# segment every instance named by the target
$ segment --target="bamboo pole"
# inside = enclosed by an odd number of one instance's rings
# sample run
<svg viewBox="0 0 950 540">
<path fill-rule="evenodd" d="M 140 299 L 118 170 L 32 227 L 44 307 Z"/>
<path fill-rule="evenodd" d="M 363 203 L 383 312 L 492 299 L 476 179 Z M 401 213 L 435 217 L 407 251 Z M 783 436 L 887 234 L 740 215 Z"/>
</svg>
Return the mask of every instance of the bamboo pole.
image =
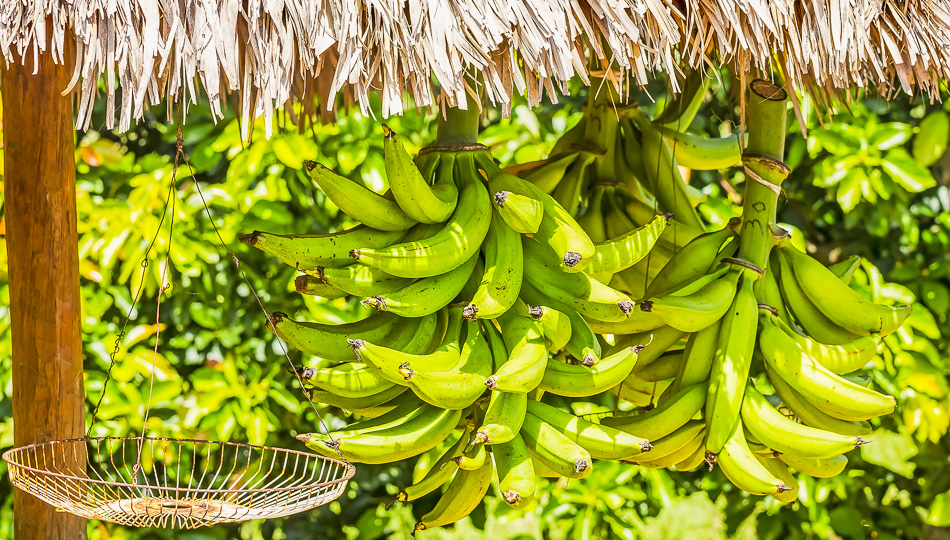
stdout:
<svg viewBox="0 0 950 540">
<path fill-rule="evenodd" d="M 54 64 L 49 53 L 39 55 L 35 75 L 32 48 L 21 65 L 12 65 L 0 74 L 3 96 L 4 179 L 12 341 L 14 442 L 17 446 L 84 435 L 84 395 L 83 384 L 73 117 L 71 100 L 59 94 L 70 78 L 67 67 Z M 56 511 L 52 506 L 20 490 L 14 490 L 14 535 L 17 540 L 44 539 L 81 539 L 86 537 L 85 521 L 73 515 Z"/>
</svg>

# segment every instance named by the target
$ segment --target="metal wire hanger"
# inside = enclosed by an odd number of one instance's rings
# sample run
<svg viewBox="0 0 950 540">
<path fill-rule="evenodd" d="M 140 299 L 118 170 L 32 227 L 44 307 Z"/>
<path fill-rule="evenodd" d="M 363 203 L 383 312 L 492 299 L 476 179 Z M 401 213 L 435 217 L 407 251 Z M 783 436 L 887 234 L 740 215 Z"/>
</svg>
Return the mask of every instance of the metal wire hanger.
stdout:
<svg viewBox="0 0 950 540">
<path fill-rule="evenodd" d="M 218 239 L 231 258 L 276 336 L 276 329 L 258 293 L 244 271 L 236 254 L 225 244 L 183 149 L 181 104 L 177 111 L 176 145 L 170 184 L 158 227 L 142 258 L 142 277 L 111 353 L 109 367 L 85 437 L 29 445 L 9 450 L 1 456 L 8 463 L 11 483 L 63 511 L 89 518 L 132 526 L 190 529 L 213 524 L 284 516 L 308 510 L 340 497 L 356 470 L 341 454 L 339 460 L 307 452 L 239 443 L 154 437 L 145 437 L 150 412 L 160 334 L 159 322 L 163 294 L 170 288 L 168 274 L 174 227 L 178 165 L 184 162 Z M 144 287 L 149 256 L 158 239 L 170 208 L 169 231 L 156 302 L 156 332 L 151 365 L 148 396 L 141 435 L 134 437 L 92 437 L 92 433 L 125 332 Z M 276 340 L 302 389 L 302 376 L 291 359 L 282 340 Z M 325 433 L 331 433 L 307 392 L 303 392 Z"/>
</svg>

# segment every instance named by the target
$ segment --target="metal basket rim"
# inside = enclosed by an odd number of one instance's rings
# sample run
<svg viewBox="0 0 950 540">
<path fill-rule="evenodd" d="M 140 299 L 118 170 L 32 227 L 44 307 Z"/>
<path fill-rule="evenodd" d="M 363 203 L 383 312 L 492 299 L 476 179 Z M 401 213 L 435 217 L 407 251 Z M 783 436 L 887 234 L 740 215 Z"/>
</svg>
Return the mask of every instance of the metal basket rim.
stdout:
<svg viewBox="0 0 950 540">
<path fill-rule="evenodd" d="M 271 493 L 275 492 L 296 491 L 321 488 L 331 486 L 349 481 L 355 474 L 355 466 L 347 462 L 314 453 L 266 446 L 202 439 L 183 439 L 164 437 L 81 437 L 49 441 L 12 448 L 2 453 L 2 459 L 13 467 L 44 475 L 48 475 L 88 483 L 113 486 L 136 488 L 146 487 L 163 491 L 211 494 L 249 494 L 266 492 Z M 314 458 L 345 467 L 346 474 L 340 478 L 317 483 L 291 487 L 246 489 L 213 489 L 187 488 L 107 481 L 70 475 L 36 468 L 21 464 L 11 458 L 12 453 L 38 447 L 77 442 L 108 441 L 112 440 L 189 442 L 194 443 L 227 445 L 301 455 L 310 458 Z"/>
</svg>

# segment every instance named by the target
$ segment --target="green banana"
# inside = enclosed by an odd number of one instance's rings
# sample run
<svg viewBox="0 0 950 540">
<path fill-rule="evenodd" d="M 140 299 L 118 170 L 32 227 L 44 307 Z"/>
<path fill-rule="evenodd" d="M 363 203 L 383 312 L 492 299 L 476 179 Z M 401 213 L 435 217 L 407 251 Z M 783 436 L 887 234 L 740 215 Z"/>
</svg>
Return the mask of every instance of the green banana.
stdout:
<svg viewBox="0 0 950 540">
<path fill-rule="evenodd" d="M 602 419 L 601 423 L 639 436 L 651 441 L 657 441 L 667 436 L 687 423 L 699 413 L 706 401 L 707 384 L 704 382 L 685 387 L 659 406 L 643 413 L 630 416 L 617 416 Z"/>
<path fill-rule="evenodd" d="M 777 277 L 785 304 L 793 316 L 795 321 L 800 325 L 807 335 L 822 343 L 833 345 L 847 343 L 855 340 L 862 336 L 849 331 L 830 320 L 809 298 L 804 292 L 795 277 L 793 272 L 786 262 L 785 257 L 779 256 L 777 250 L 773 250 L 769 265 L 773 272 L 777 272 Z"/>
<path fill-rule="evenodd" d="M 667 324 L 684 332 L 696 332 L 708 327 L 723 317 L 729 309 L 736 295 L 736 289 L 740 271 L 730 271 L 720 278 L 715 280 L 693 293 L 685 296 L 670 295 L 655 297 L 640 303 L 640 310 L 654 313 Z"/>
<path fill-rule="evenodd" d="M 777 457 L 787 465 L 806 475 L 816 478 L 830 478 L 838 475 L 844 470 L 848 462 L 848 458 L 842 455 L 826 459 L 803 458 L 791 455 L 781 454 Z"/>
<path fill-rule="evenodd" d="M 780 246 L 777 251 L 785 260 L 789 269 L 807 298 L 830 320 L 849 331 L 859 335 L 868 335 L 872 333 L 887 335 L 897 330 L 912 311 L 912 305 L 895 307 L 880 305 L 868 300 L 845 284 L 823 265 L 809 256 L 789 246 Z"/>
<path fill-rule="evenodd" d="M 491 221 L 492 206 L 487 192 L 476 172 L 470 154 L 461 154 L 456 158 L 460 165 L 457 170 L 460 192 L 456 210 L 443 228 L 425 240 L 392 245 L 384 249 L 355 248 L 349 254 L 360 263 L 378 268 L 392 275 L 411 278 L 429 277 L 445 273 L 463 264 L 476 254 L 486 235 Z"/>
<path fill-rule="evenodd" d="M 310 177 L 332 202 L 346 214 L 359 222 L 376 229 L 388 231 L 397 231 L 407 229 L 418 222 L 406 214 L 395 201 L 389 199 L 356 182 L 340 176 L 326 167 L 314 161 L 307 161 L 303 163 Z"/>
<path fill-rule="evenodd" d="M 705 424 L 700 420 L 691 420 L 677 429 L 673 430 L 667 435 L 651 442 L 652 448 L 648 453 L 625 460 L 635 463 L 654 462 L 675 454 L 704 432 L 705 428 Z M 686 456 L 680 455 L 680 459 Z"/>
<path fill-rule="evenodd" d="M 753 281 L 747 274 L 740 279 L 737 293 L 731 308 L 723 319 L 718 345 L 714 356 L 706 405 L 706 418 L 708 425 L 706 451 L 712 454 L 718 454 L 735 430 L 735 426 L 739 423 L 739 414 L 752 363 L 753 352 L 755 347 L 758 309 L 753 287 Z"/>
<path fill-rule="evenodd" d="M 649 364 L 642 366 L 636 366 L 628 377 L 633 377 L 645 382 L 658 382 L 673 379 L 682 368 L 682 365 L 685 361 L 685 350 L 675 350 L 665 352 L 658 358 Z"/>
<path fill-rule="evenodd" d="M 387 339 L 397 326 L 399 318 L 389 314 L 376 314 L 356 322 L 340 324 L 294 321 L 282 312 L 274 312 L 270 317 L 270 321 L 274 326 L 279 337 L 305 354 L 338 361 L 352 361 L 352 348 L 347 343 L 347 338 L 366 339 L 376 341 Z"/>
<path fill-rule="evenodd" d="M 404 352 L 375 344 L 366 340 L 358 339 L 350 340 L 350 344 L 354 351 L 358 360 L 376 367 L 383 377 L 397 384 L 406 385 L 405 377 L 399 372 L 403 364 L 409 363 L 419 370 L 428 371 L 438 371 L 448 369 L 458 364 L 460 357 L 460 337 L 462 326 L 464 320 L 458 308 L 450 308 L 448 323 L 442 342 L 434 352 L 426 354 L 415 352 Z M 421 319 L 436 326 L 437 314 L 432 314 Z M 426 344 L 432 340 L 431 335 Z"/>
<path fill-rule="evenodd" d="M 530 183 L 502 171 L 487 153 L 477 153 L 476 160 L 486 173 L 493 192 L 506 191 L 528 197 L 532 197 L 542 202 L 543 208 L 542 218 L 537 232 L 532 235 L 533 239 L 541 244 L 549 246 L 554 252 L 551 256 L 551 263 L 559 266 L 564 272 L 579 272 L 585 269 L 595 253 L 593 242 L 571 215 L 551 197 Z"/>
<path fill-rule="evenodd" d="M 348 398 L 337 395 L 336 393 L 312 389 L 306 390 L 314 403 L 320 403 L 345 410 L 357 412 L 356 411 L 378 407 L 392 400 L 406 391 L 404 387 L 395 385 L 376 394 L 359 398 Z"/>
<path fill-rule="evenodd" d="M 705 436 L 705 428 L 698 431 L 693 438 L 686 442 L 683 446 L 664 456 L 653 459 L 642 460 L 638 462 L 642 467 L 653 469 L 667 468 L 678 464 L 692 457 L 698 452 L 703 450 L 703 444 Z M 648 453 L 646 457 L 651 457 Z"/>
<path fill-rule="evenodd" d="M 657 296 L 680 289 L 683 285 L 708 273 L 711 267 L 715 265 L 721 253 L 726 256 L 733 256 L 730 252 L 724 250 L 724 244 L 734 248 L 738 248 L 738 241 L 734 232 L 729 226 L 719 230 L 701 234 L 695 238 L 674 254 L 670 260 L 649 284 L 646 291 L 646 298 Z"/>
<path fill-rule="evenodd" d="M 667 138 L 677 165 L 695 170 L 719 170 L 733 167 L 741 163 L 741 151 L 738 135 L 723 137 L 704 137 L 691 133 L 664 127 L 657 127 L 661 134 Z"/>
<path fill-rule="evenodd" d="M 305 385 L 328 391 L 347 398 L 360 398 L 378 393 L 391 387 L 394 383 L 379 377 L 376 371 L 365 364 L 357 363 L 349 363 L 336 367 L 316 369 L 310 368 L 304 368 L 301 375 Z"/>
<path fill-rule="evenodd" d="M 328 268 L 339 268 L 351 265 L 353 261 L 349 254 L 350 250 L 361 246 L 369 248 L 382 248 L 402 240 L 407 234 L 407 230 L 385 231 L 371 228 L 361 224 L 343 231 L 327 234 L 316 234 L 280 235 L 257 231 L 241 237 L 241 242 L 273 255 L 285 263 L 301 271 L 309 271 L 321 266 Z"/>
<path fill-rule="evenodd" d="M 547 296 L 563 304 L 572 305 L 580 313 L 590 318 L 606 321 L 621 321 L 627 318 L 634 308 L 634 304 L 628 296 L 607 286 L 592 278 L 584 272 L 569 274 L 560 271 L 555 267 L 545 265 L 544 247 L 527 239 L 523 241 L 525 260 L 531 267 L 531 271 L 525 273 L 525 280 Z"/>
<path fill-rule="evenodd" d="M 349 294 L 332 286 L 328 285 L 316 277 L 306 274 L 300 274 L 294 279 L 295 291 L 301 294 L 306 295 L 317 296 L 328 299 L 345 298 Z"/>
<path fill-rule="evenodd" d="M 569 478 L 578 479 L 586 477 L 592 472 L 593 466 L 591 456 L 587 450 L 571 440 L 556 428 L 533 415 L 526 414 L 520 433 L 530 453 L 539 461 L 546 465 L 557 474 Z"/>
<path fill-rule="evenodd" d="M 672 96 L 664 108 L 653 120 L 653 124 L 658 128 L 667 128 L 677 130 L 684 130 L 688 129 L 703 103 L 712 80 L 703 70 L 696 69 L 689 71 L 684 79 L 683 85 L 679 92 L 671 92 Z"/>
<path fill-rule="evenodd" d="M 440 173 L 438 181 L 431 187 L 395 133 L 383 123 L 384 141 L 383 145 L 386 174 L 393 195 L 397 203 L 407 216 L 421 223 L 440 223 L 446 221 L 455 209 L 458 198 L 458 190 L 452 177 L 453 160 L 451 154 L 441 156 L 437 166 Z"/>
<path fill-rule="evenodd" d="M 543 218 L 544 207 L 542 202 L 534 197 L 508 191 L 501 190 L 495 192 L 492 196 L 498 214 L 511 229 L 520 234 L 533 235 L 537 233 Z"/>
<path fill-rule="evenodd" d="M 466 323 L 467 327 L 465 340 L 462 346 L 457 364 L 441 371 L 416 370 L 412 361 L 401 364 L 398 371 L 404 378 L 404 384 L 412 389 L 421 399 L 435 406 L 448 409 L 463 409 L 471 406 L 485 390 L 484 381 L 491 374 L 492 364 L 491 350 L 481 331 L 476 323 Z"/>
<path fill-rule="evenodd" d="M 398 290 L 412 283 L 411 279 L 393 276 L 375 268 L 359 265 L 353 265 L 341 268 L 330 268 L 319 266 L 313 272 L 317 279 L 328 285 L 355 296 L 365 296 L 373 294 L 384 294 Z"/>
<path fill-rule="evenodd" d="M 508 442 L 492 444 L 492 454 L 499 481 L 499 489 L 506 504 L 513 508 L 525 508 L 533 499 L 537 489 L 537 482 L 533 462 L 523 438 L 519 434 L 515 433 L 513 438 Z"/>
<path fill-rule="evenodd" d="M 549 354 L 545 346 L 540 322 L 531 317 L 522 316 L 512 312 L 508 312 L 497 319 L 506 330 L 502 335 L 506 347 L 509 352 L 507 360 L 483 383 L 494 391 L 527 393 L 537 387 L 545 373 Z"/>
<path fill-rule="evenodd" d="M 791 473 L 786 465 L 776 457 L 772 456 L 767 456 L 759 454 L 755 454 L 756 459 L 776 478 L 780 480 L 784 485 L 791 489 L 777 493 L 772 493 L 769 495 L 780 502 L 789 503 L 794 501 L 798 498 L 799 484 L 795 476 Z"/>
<path fill-rule="evenodd" d="M 777 478 L 760 462 L 749 447 L 744 435 L 741 421 L 738 421 L 734 431 L 727 440 L 718 456 L 716 461 L 723 472 L 730 481 L 742 490 L 752 494 L 764 495 L 779 494 L 792 489 Z"/>
<path fill-rule="evenodd" d="M 741 408 L 742 423 L 758 441 L 778 452 L 809 458 L 828 458 L 848 452 L 866 442 L 859 437 L 852 437 L 841 435 L 798 423 L 788 418 L 776 409 L 750 384 L 746 389 Z"/>
<path fill-rule="evenodd" d="M 460 266 L 441 274 L 413 281 L 399 289 L 391 291 L 377 291 L 375 295 L 360 301 L 364 305 L 373 307 L 380 311 L 387 311 L 406 318 L 426 316 L 447 306 L 461 291 L 472 274 L 479 259 L 477 252 Z"/>
<path fill-rule="evenodd" d="M 451 460 L 462 453 L 467 443 L 467 431 L 463 431 L 459 439 L 440 456 L 422 479 L 400 491 L 395 498 L 399 502 L 411 502 L 431 493 L 446 483 L 458 471 L 458 464 Z"/>
<path fill-rule="evenodd" d="M 860 267 L 861 257 L 857 255 L 853 255 L 829 266 L 828 270 L 846 285 L 850 285 L 850 283 L 856 270 Z"/>
<path fill-rule="evenodd" d="M 593 458 L 615 460 L 628 459 L 650 451 L 652 447 L 648 440 L 626 432 L 604 425 L 598 425 L 552 406 L 537 401 L 529 400 L 527 404 L 527 414 L 553 427 L 572 441 L 588 451 Z"/>
<path fill-rule="evenodd" d="M 340 441 L 332 432 L 327 437 L 320 434 L 300 434 L 297 438 L 306 444 L 308 448 L 328 457 L 336 457 L 338 449 L 347 460 L 352 462 L 377 464 L 406 459 L 429 450 L 450 435 L 455 428 L 461 416 L 461 412 L 442 409 L 426 404 L 422 404 L 420 413 L 407 415 L 407 420 L 388 427 L 350 436 Z M 337 439 L 336 444 L 323 438 Z"/>
<path fill-rule="evenodd" d="M 868 336 L 863 336 L 851 342 L 838 345 L 826 345 L 796 332 L 778 317 L 767 311 L 761 314 L 764 324 L 772 324 L 777 326 L 798 344 L 807 354 L 834 374 L 846 374 L 862 368 L 876 356 L 879 347 L 883 341 L 883 337 L 879 334 L 872 334 Z"/>
<path fill-rule="evenodd" d="M 528 315 L 538 320 L 542 326 L 542 331 L 547 349 L 552 352 L 557 352 L 564 348 L 570 340 L 572 333 L 572 323 L 568 315 L 548 306 L 529 306 L 525 305 Z"/>
<path fill-rule="evenodd" d="M 561 144 L 569 138 L 569 131 L 558 140 L 554 149 L 550 155 L 552 158 L 545 160 L 543 165 L 533 170 L 523 178 L 543 192 L 550 194 L 553 192 L 561 181 L 568 170 L 578 158 L 580 153 L 576 151 L 569 151 L 559 157 L 555 157 L 559 154 L 557 145 Z M 583 120 L 577 126 L 582 134 L 584 130 Z"/>
<path fill-rule="evenodd" d="M 672 218 L 668 213 L 656 217 L 648 224 L 640 228 L 635 229 L 620 236 L 595 245 L 595 255 L 586 272 L 592 276 L 610 275 L 634 265 L 649 253 Z"/>
<path fill-rule="evenodd" d="M 492 460 L 485 460 L 482 467 L 473 471 L 459 470 L 433 510 L 422 516 L 413 529 L 419 531 L 451 524 L 470 514 L 482 500 L 491 484 L 494 470 Z"/>
<path fill-rule="evenodd" d="M 571 331 L 567 341 L 563 347 L 569 354 L 586 365 L 594 365 L 600 360 L 602 348 L 590 323 L 571 306 L 551 298 L 536 288 L 528 281 L 522 282 L 521 297 L 529 304 L 549 306 L 556 310 L 569 319 L 571 326 Z M 542 322 L 542 333 L 545 327 Z"/>
<path fill-rule="evenodd" d="M 460 470 L 472 471 L 481 468 L 485 463 L 488 458 L 488 453 L 484 444 L 475 446 L 470 446 L 460 455 L 451 459 L 458 465 Z"/>
<path fill-rule="evenodd" d="M 463 310 L 463 314 L 468 320 L 496 318 L 511 308 L 517 299 L 520 291 L 523 274 L 523 254 L 520 235 L 509 227 L 503 220 L 493 219 L 491 223 L 482 249 L 485 256 L 485 270 L 478 289 L 471 301 Z"/>
<path fill-rule="evenodd" d="M 612 196 L 614 190 L 613 186 L 600 184 L 593 184 L 588 193 L 588 198 L 587 207 L 583 214 L 577 218 L 577 222 L 585 231 L 595 246 L 595 259 L 592 264 L 596 263 L 598 245 L 607 241 L 609 237 L 606 231 L 602 204 L 605 198 Z M 590 268 L 584 270 L 593 275 Z"/>
<path fill-rule="evenodd" d="M 819 409 L 790 386 L 766 364 L 766 369 L 769 380 L 785 407 L 806 425 L 847 436 L 864 436 L 869 435 L 874 431 L 868 422 L 862 421 L 853 422 L 836 418 L 827 414 Z"/>
<path fill-rule="evenodd" d="M 815 361 L 786 334 L 776 326 L 769 324 L 764 324 L 760 333 L 759 346 L 770 368 L 789 385 L 810 401 L 818 408 L 831 416 L 845 420 L 865 420 L 879 416 L 890 414 L 896 408 L 896 401 L 893 397 L 884 395 L 842 378 Z"/>
<path fill-rule="evenodd" d="M 638 354 L 643 347 L 625 347 L 615 353 L 608 356 L 590 367 L 582 365 L 573 365 L 555 361 L 549 361 L 538 386 L 542 389 L 557 395 L 576 397 L 594 396 L 620 384 L 630 374 L 638 360 Z"/>
<path fill-rule="evenodd" d="M 474 434 L 474 444 L 496 444 L 509 442 L 516 437 L 521 428 L 526 412 L 528 397 L 526 393 L 519 393 L 499 391 L 494 391 L 491 395 L 483 421 Z"/>
</svg>

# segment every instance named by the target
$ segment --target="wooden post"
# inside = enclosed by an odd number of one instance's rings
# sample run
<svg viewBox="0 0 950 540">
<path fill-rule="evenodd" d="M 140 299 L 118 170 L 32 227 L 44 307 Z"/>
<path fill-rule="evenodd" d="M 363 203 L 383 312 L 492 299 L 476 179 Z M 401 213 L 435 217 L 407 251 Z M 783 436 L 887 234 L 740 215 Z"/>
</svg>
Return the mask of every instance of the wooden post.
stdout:
<svg viewBox="0 0 950 540">
<path fill-rule="evenodd" d="M 35 75 L 31 47 L 24 65 L 13 65 L 2 71 L 4 162 L 7 246 L 12 329 L 14 442 L 17 446 L 84 435 L 85 406 L 83 385 L 73 118 L 71 100 L 60 94 L 69 81 L 69 69 L 54 64 L 49 54 L 40 54 Z M 42 539 L 85 539 L 86 521 L 73 515 L 56 511 L 52 506 L 20 490 L 14 490 L 14 530 L 17 540 Z"/>
</svg>

